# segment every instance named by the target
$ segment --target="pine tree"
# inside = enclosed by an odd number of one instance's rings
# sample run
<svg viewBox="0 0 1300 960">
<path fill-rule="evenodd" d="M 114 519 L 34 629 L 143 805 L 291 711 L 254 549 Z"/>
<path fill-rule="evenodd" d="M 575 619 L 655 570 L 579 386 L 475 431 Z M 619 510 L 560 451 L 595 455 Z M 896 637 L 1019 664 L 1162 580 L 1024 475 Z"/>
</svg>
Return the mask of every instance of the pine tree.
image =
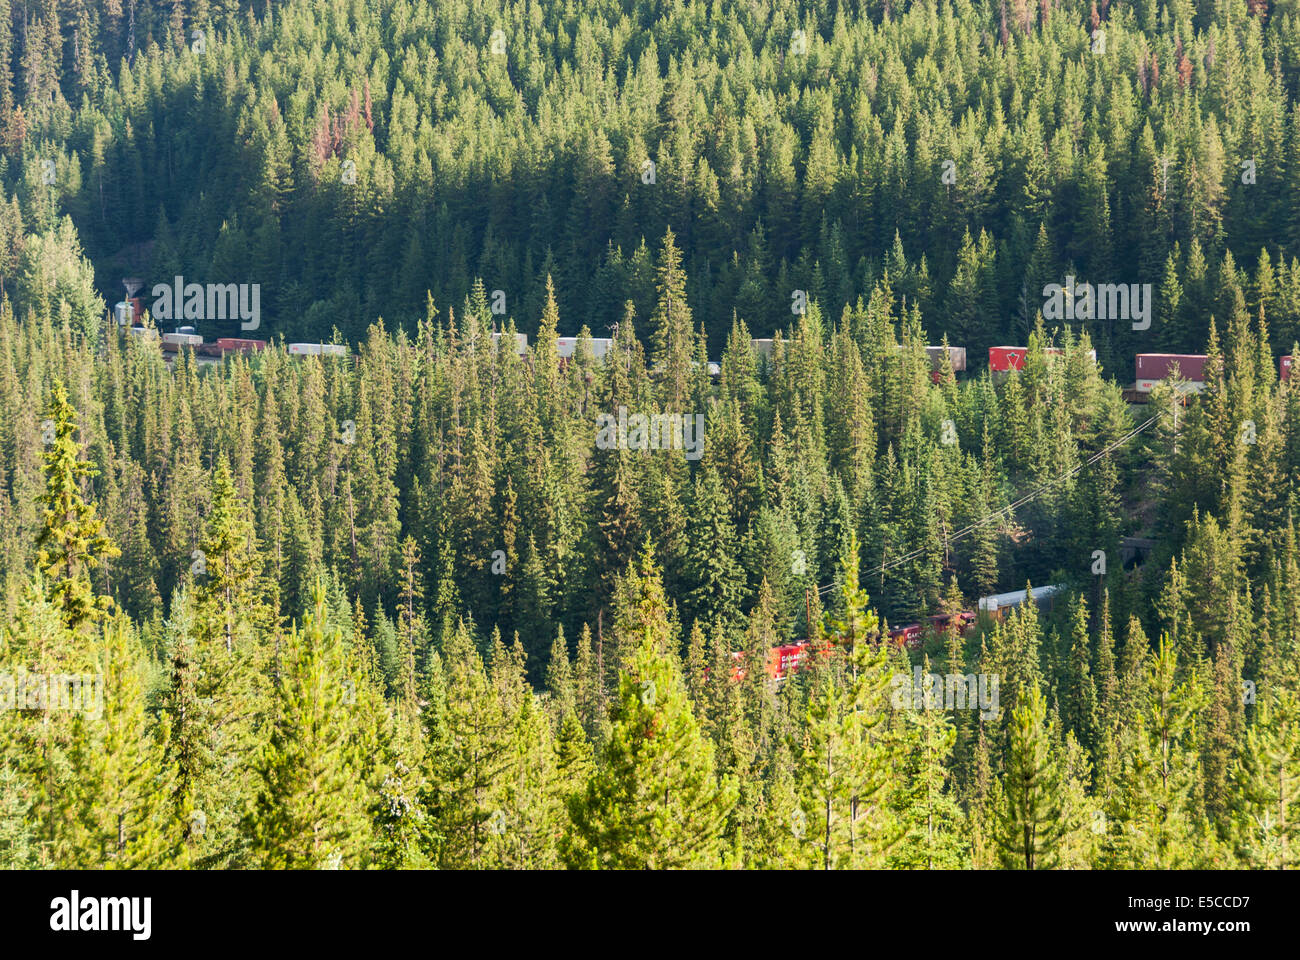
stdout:
<svg viewBox="0 0 1300 960">
<path fill-rule="evenodd" d="M 429 758 L 432 793 L 429 799 L 433 830 L 440 836 L 439 863 L 444 868 L 477 868 L 489 865 L 493 838 L 505 828 L 506 814 L 502 807 L 505 786 L 516 761 L 513 723 L 462 621 L 448 640 L 442 656 L 445 663 L 444 704 L 425 723 L 438 722 L 438 737 L 430 736 Z"/>
<path fill-rule="evenodd" d="M 1247 733 L 1245 745 L 1239 756 L 1236 783 L 1237 822 L 1241 831 L 1239 846 L 1244 862 L 1252 866 L 1273 869 L 1295 868 L 1300 857 L 1300 819 L 1297 815 L 1297 798 L 1300 794 L 1300 713 L 1293 690 L 1278 690 L 1260 703 L 1255 722 Z"/>
<path fill-rule="evenodd" d="M 949 788 L 951 761 L 958 733 L 941 703 L 934 703 L 927 697 L 921 708 L 902 712 L 906 750 L 894 804 L 906 832 L 890 859 L 890 867 L 930 869 L 955 869 L 965 865 L 968 851 L 965 836 L 965 816 Z M 929 675 L 929 660 L 924 658 L 923 673 Z"/>
<path fill-rule="evenodd" d="M 284 637 L 277 685 L 274 691 L 268 743 L 256 763 L 257 793 L 244 819 L 252 861 L 263 869 L 359 868 L 366 866 L 371 843 L 365 786 L 357 775 L 366 762 L 357 739 L 358 712 L 355 691 L 358 671 L 349 661 L 339 629 L 328 622 L 322 589 L 318 588 L 313 609 L 302 626 Z"/>
<path fill-rule="evenodd" d="M 99 475 L 92 463 L 81 459 L 77 438 L 77 415 L 61 382 L 52 388 L 49 415 L 53 429 L 51 448 L 44 454 L 46 485 L 39 501 L 44 507 L 41 531 L 37 538 L 37 567 L 46 579 L 48 594 L 61 611 L 65 622 L 74 630 L 99 621 L 112 607 L 111 597 L 96 596 L 90 577 L 105 559 L 120 556 L 120 551 L 103 532 L 103 521 L 96 516 L 96 507 L 82 497 L 82 482 Z"/>
<path fill-rule="evenodd" d="M 105 626 L 99 653 L 103 681 L 96 697 L 98 709 L 76 714 L 69 753 L 69 788 L 62 802 L 66 818 L 66 836 L 54 846 L 59 863 L 69 868 L 102 868 L 155 869 L 173 866 L 179 853 L 180 833 L 168 802 L 171 772 L 163 755 L 168 734 L 166 717 L 160 725 L 150 723 L 146 710 L 142 673 L 143 657 L 130 628 L 118 618 Z"/>
<path fill-rule="evenodd" d="M 1061 786 L 1059 769 L 1051 748 L 1052 730 L 1046 719 L 1046 704 L 1039 687 L 1033 686 L 1027 691 L 1011 715 L 1005 770 L 1001 784 L 1002 804 L 997 815 L 995 838 L 1001 864 L 1008 869 L 1051 869 L 1058 859 L 1063 829 L 1060 818 Z"/>
<path fill-rule="evenodd" d="M 685 411 L 690 390 L 693 331 L 692 313 L 687 301 L 685 272 L 682 266 L 682 256 L 670 227 L 665 234 L 657 268 L 655 309 L 651 317 L 651 360 L 663 378 L 661 394 L 667 410 L 674 412 Z"/>
<path fill-rule="evenodd" d="M 1199 859 L 1198 835 L 1203 833 L 1193 794 L 1198 762 L 1195 720 L 1204 703 L 1204 695 L 1194 671 L 1186 682 L 1177 684 L 1178 665 L 1175 648 L 1167 636 L 1162 636 L 1160 647 L 1148 671 L 1142 694 L 1142 707 L 1135 718 L 1134 748 L 1124 755 L 1121 792 L 1108 813 L 1111 822 L 1108 859 L 1121 867 L 1155 866 L 1165 869 L 1193 866 Z"/>
<path fill-rule="evenodd" d="M 638 605 L 642 639 L 620 672 L 617 693 L 610 717 L 612 728 L 599 765 L 583 793 L 568 804 L 572 823 L 562 842 L 562 856 L 570 868 L 631 869 L 710 868 L 723 865 L 722 829 L 736 798 L 736 786 L 728 780 L 719 781 L 714 766 L 714 750 L 694 719 L 675 656 L 663 649 L 661 637 L 667 628 L 662 609 L 662 588 L 653 567 L 643 566 L 640 572 L 645 592 Z"/>
<path fill-rule="evenodd" d="M 832 645 L 844 655 L 819 672 L 809 696 L 802 733 L 794 744 L 797 787 L 811 859 L 808 865 L 820 869 L 851 869 L 884 865 L 888 851 L 900 837 L 887 802 L 893 789 L 894 746 L 883 735 L 887 708 L 886 691 L 890 683 L 888 653 L 884 643 L 873 649 L 870 641 L 879 623 L 858 583 L 857 541 L 854 533 L 841 558 L 840 599 L 843 611 L 840 617 L 827 616 L 826 635 Z"/>
</svg>

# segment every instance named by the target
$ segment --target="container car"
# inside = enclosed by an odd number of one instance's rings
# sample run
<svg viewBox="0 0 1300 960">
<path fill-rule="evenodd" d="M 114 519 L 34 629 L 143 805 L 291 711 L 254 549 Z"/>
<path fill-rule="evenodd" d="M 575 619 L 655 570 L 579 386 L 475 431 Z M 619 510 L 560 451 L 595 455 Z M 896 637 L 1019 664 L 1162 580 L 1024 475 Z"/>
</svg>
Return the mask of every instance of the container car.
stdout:
<svg viewBox="0 0 1300 960">
<path fill-rule="evenodd" d="M 1137 354 L 1135 362 L 1136 381 L 1135 387 L 1139 392 L 1150 393 L 1159 382 L 1172 377 L 1175 372 L 1187 383 L 1185 388 L 1186 392 L 1198 392 L 1204 388 L 1204 367 L 1207 355 L 1153 354 Z"/>
<path fill-rule="evenodd" d="M 1022 370 L 1028 353 L 1028 348 L 1023 346 L 998 346 L 989 348 L 989 369 L 995 373 L 1006 373 L 1012 370 L 1018 371 Z M 1064 356 L 1064 349 L 1057 347 L 1046 347 L 1043 352 L 1049 356 Z M 1097 358 L 1095 349 L 1088 351 L 1089 358 L 1095 363 Z"/>
<path fill-rule="evenodd" d="M 579 337 L 557 337 L 556 344 L 558 356 L 563 359 L 575 357 Z M 613 341 L 609 338 L 591 338 L 591 345 L 592 355 L 598 359 L 604 356 L 611 350 Z"/>
<path fill-rule="evenodd" d="M 204 341 L 202 335 L 192 332 L 193 327 L 186 330 L 180 330 L 161 335 L 161 339 L 164 349 L 176 350 L 182 347 L 196 348 L 202 345 Z"/>
<path fill-rule="evenodd" d="M 348 356 L 348 349 L 345 345 L 314 343 L 290 343 L 288 347 L 288 352 L 293 355 Z"/>
<path fill-rule="evenodd" d="M 1018 606 L 1031 597 L 1040 607 L 1049 606 L 1052 598 L 1064 588 L 1060 585 L 1052 585 L 1034 588 L 1028 593 L 1024 590 L 1009 592 L 980 598 L 977 605 L 979 610 L 995 615 L 1000 615 L 1000 611 Z"/>
<path fill-rule="evenodd" d="M 268 342 L 263 340 L 235 338 L 218 338 L 215 342 L 216 347 L 223 352 L 230 352 L 253 353 L 262 351 L 268 346 Z"/>
<path fill-rule="evenodd" d="M 516 345 L 516 354 L 521 357 L 526 354 L 528 347 L 528 338 L 526 334 L 520 333 L 515 333 Z M 496 332 L 492 333 L 493 346 L 497 348 L 505 334 Z"/>
</svg>

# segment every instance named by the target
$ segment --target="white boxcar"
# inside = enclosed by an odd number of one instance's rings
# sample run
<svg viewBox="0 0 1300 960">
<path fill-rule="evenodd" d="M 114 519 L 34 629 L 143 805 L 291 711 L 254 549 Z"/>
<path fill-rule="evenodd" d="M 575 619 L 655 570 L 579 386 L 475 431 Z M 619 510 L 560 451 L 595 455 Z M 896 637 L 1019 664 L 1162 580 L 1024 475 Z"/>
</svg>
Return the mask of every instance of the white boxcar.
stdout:
<svg viewBox="0 0 1300 960">
<path fill-rule="evenodd" d="M 203 336 L 194 333 L 176 332 L 163 334 L 161 338 L 163 344 L 178 347 L 195 347 L 203 344 Z"/>
<path fill-rule="evenodd" d="M 575 337 L 556 337 L 557 355 L 561 358 L 571 358 L 575 355 L 579 338 Z M 591 338 L 591 345 L 592 354 L 596 358 L 600 358 L 606 355 L 612 347 L 613 340 L 609 338 Z"/>
<path fill-rule="evenodd" d="M 1027 598 L 1026 590 L 1021 590 L 980 598 L 978 602 L 978 609 L 992 613 L 996 613 L 1000 610 L 1016 607 L 1025 602 Z M 1063 586 L 1057 585 L 1032 588 L 1032 598 L 1040 604 L 1062 590 Z"/>
<path fill-rule="evenodd" d="M 524 356 L 527 351 L 528 345 L 528 338 L 526 334 L 516 333 L 516 352 L 520 357 Z M 500 333 L 493 333 L 492 338 L 494 347 L 498 347 L 501 339 L 506 334 Z"/>
<path fill-rule="evenodd" d="M 313 343 L 290 343 L 287 351 L 292 355 L 314 355 L 337 356 L 347 356 L 349 350 L 345 345 Z"/>
<path fill-rule="evenodd" d="M 948 346 L 947 353 L 950 358 L 954 372 L 961 372 L 967 369 L 967 352 L 965 347 Z M 943 345 L 925 347 L 933 369 L 938 370 L 942 369 L 944 353 Z"/>
</svg>

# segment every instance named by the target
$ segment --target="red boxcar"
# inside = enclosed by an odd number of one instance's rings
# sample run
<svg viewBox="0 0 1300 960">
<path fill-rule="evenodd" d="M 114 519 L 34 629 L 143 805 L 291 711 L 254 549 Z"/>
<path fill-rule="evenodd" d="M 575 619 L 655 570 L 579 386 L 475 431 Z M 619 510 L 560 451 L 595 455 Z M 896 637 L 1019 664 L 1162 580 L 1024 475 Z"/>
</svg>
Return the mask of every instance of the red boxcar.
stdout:
<svg viewBox="0 0 1300 960">
<path fill-rule="evenodd" d="M 970 611 L 964 611 L 957 615 L 958 628 L 961 633 L 966 633 L 975 622 L 977 617 Z M 928 616 L 927 621 L 931 624 L 934 631 L 939 633 L 946 629 L 951 618 L 943 614 Z"/>
<path fill-rule="evenodd" d="M 992 372 L 1003 373 L 1013 370 L 1022 371 L 1029 348 L 1022 346 L 999 346 L 989 348 L 989 365 Z M 1059 347 L 1044 347 L 1044 354 L 1048 356 L 1064 356 L 1064 349 Z M 1096 350 L 1089 350 L 1089 357 L 1095 364 L 1096 358 Z"/>
<path fill-rule="evenodd" d="M 263 351 L 267 346 L 267 341 L 251 339 L 231 338 L 218 338 L 215 342 L 217 347 L 224 352 L 241 352 L 246 353 Z"/>
<path fill-rule="evenodd" d="M 921 625 L 914 623 L 903 627 L 893 629 L 888 633 L 891 640 L 909 649 L 918 649 L 923 645 Z"/>
<path fill-rule="evenodd" d="M 1006 372 L 1010 370 L 1023 370 L 1027 348 L 1016 346 L 997 346 L 989 348 L 989 368 L 995 372 Z"/>
<path fill-rule="evenodd" d="M 801 668 L 806 661 L 810 643 L 804 642 L 779 646 L 772 649 L 769 654 L 768 667 L 768 674 L 774 678 L 781 679 L 790 673 Z"/>
<path fill-rule="evenodd" d="M 1172 376 L 1176 367 L 1181 378 L 1189 382 L 1192 390 L 1199 390 L 1204 380 L 1205 355 L 1151 354 L 1139 354 L 1136 358 L 1136 390 L 1150 393 L 1157 383 Z"/>
<path fill-rule="evenodd" d="M 1280 377 L 1283 381 L 1288 380 L 1291 369 L 1292 357 L 1288 355 L 1280 358 L 1279 365 Z"/>
</svg>

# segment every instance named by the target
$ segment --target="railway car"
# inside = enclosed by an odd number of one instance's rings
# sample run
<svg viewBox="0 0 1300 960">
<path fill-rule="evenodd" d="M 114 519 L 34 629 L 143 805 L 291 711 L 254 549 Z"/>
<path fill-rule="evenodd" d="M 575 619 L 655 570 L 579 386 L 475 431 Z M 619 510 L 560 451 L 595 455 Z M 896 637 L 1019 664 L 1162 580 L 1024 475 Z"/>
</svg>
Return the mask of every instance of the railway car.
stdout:
<svg viewBox="0 0 1300 960">
<path fill-rule="evenodd" d="M 203 345 L 204 341 L 202 336 L 194 332 L 192 328 L 182 328 L 170 333 L 162 334 L 161 339 L 163 349 L 169 351 L 176 351 L 183 347 L 197 348 Z"/>
<path fill-rule="evenodd" d="M 313 355 L 324 356 L 348 356 L 348 349 L 345 345 L 317 343 L 292 343 L 287 346 L 289 354 L 299 356 Z"/>
<path fill-rule="evenodd" d="M 979 599 L 977 606 L 979 610 L 1000 617 L 1001 611 L 1019 606 L 1031 598 L 1041 607 L 1050 607 L 1053 597 L 1064 589 L 1062 585 L 1050 585 L 1031 589 L 1031 591 L 1021 590 L 989 596 Z"/>
<path fill-rule="evenodd" d="M 526 334 L 516 333 L 515 338 L 516 355 L 522 357 L 527 353 L 528 345 L 528 338 Z M 499 348 L 502 338 L 507 335 L 499 332 L 495 332 L 491 334 L 494 348 Z"/>
<path fill-rule="evenodd" d="M 222 352 L 256 353 L 266 349 L 268 345 L 267 341 L 262 340 L 235 338 L 218 338 L 215 342 L 215 346 Z"/>
<path fill-rule="evenodd" d="M 575 356 L 579 337 L 556 337 L 557 354 L 562 359 L 568 359 Z M 604 357 L 612 348 L 613 340 L 609 338 L 591 338 L 591 348 L 593 357 L 598 359 Z"/>
<path fill-rule="evenodd" d="M 920 623 L 914 623 L 901 627 L 891 629 L 888 635 L 891 641 L 910 650 L 920 649 L 923 644 L 923 632 Z"/>
<path fill-rule="evenodd" d="M 942 344 L 938 346 L 927 346 L 926 350 L 931 362 L 931 378 L 934 383 L 940 382 L 943 371 L 945 348 Z M 965 347 L 947 346 L 946 351 L 954 373 L 961 373 L 967 370 L 967 351 Z"/>
<path fill-rule="evenodd" d="M 998 346 L 989 348 L 989 369 L 996 374 L 1006 374 L 1013 370 L 1022 371 L 1028 352 L 1028 347 L 1020 346 Z M 1057 347 L 1046 347 L 1043 352 L 1048 356 L 1064 356 L 1064 349 Z M 1088 353 L 1090 359 L 1095 363 L 1097 358 L 1095 348 Z"/>
<path fill-rule="evenodd" d="M 933 632 L 940 633 L 947 629 L 950 623 L 955 618 L 958 622 L 958 631 L 964 634 L 969 631 L 976 621 L 976 615 L 970 611 L 963 611 L 954 617 L 944 614 L 933 615 L 927 618 L 927 622 L 931 625 Z"/>
<path fill-rule="evenodd" d="M 137 297 L 118 302 L 114 306 L 114 319 L 118 326 L 130 326 L 138 324 L 143 313 L 141 299 Z"/>
<path fill-rule="evenodd" d="M 931 379 L 933 383 L 939 383 L 942 376 L 945 349 L 943 345 L 933 346 L 926 345 L 925 349 L 931 366 Z M 954 373 L 963 373 L 967 368 L 967 350 L 963 347 L 948 346 L 947 354 L 950 359 Z M 902 351 L 904 346 L 898 345 L 897 350 Z"/>
<path fill-rule="evenodd" d="M 1199 392 L 1204 389 L 1204 368 L 1207 355 L 1153 354 L 1138 354 L 1135 359 L 1135 388 L 1138 392 L 1149 394 L 1159 382 L 1171 378 L 1176 373 L 1186 382 L 1184 392 Z"/>
</svg>

